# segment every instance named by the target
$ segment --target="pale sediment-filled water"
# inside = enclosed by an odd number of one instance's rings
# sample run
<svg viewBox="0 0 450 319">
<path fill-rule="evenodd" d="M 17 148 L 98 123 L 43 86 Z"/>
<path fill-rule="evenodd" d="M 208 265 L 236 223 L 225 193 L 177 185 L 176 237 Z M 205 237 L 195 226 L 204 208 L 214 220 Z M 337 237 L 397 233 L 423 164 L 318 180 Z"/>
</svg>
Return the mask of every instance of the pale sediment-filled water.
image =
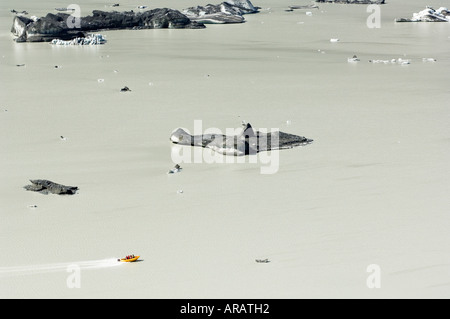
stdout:
<svg viewBox="0 0 450 319">
<path fill-rule="evenodd" d="M 57 1 L 3 1 L 0 5 L 0 178 L 0 297 L 5 298 L 131 298 L 300 298 L 347 297 L 380 298 L 450 297 L 449 217 L 450 161 L 450 87 L 450 23 L 394 23 L 394 18 L 411 16 L 425 7 L 446 5 L 437 1 L 390 1 L 381 8 L 381 28 L 367 28 L 367 5 L 322 5 L 309 16 L 303 10 L 285 11 L 289 5 L 306 4 L 298 1 L 254 1 L 262 12 L 246 16 L 245 24 L 209 25 L 203 30 L 102 31 L 108 41 L 106 45 L 85 47 L 59 47 L 44 43 L 14 43 L 10 32 L 13 8 L 40 17 L 62 5 Z M 169 135 L 179 126 L 193 131 L 195 120 L 201 120 L 203 130 L 237 128 L 244 119 L 258 129 L 276 129 L 314 139 L 309 146 L 265 154 L 266 162 L 226 163 L 181 163 L 181 173 L 166 175 L 174 165 Z M 75 196 L 44 195 L 23 190 L 29 179 L 42 179 L 80 187 Z M 181 1 L 151 1 L 148 6 L 181 9 L 209 2 Z M 108 261 L 132 253 L 141 256 L 142 262 L 112 267 Z M 85 16 L 95 9 L 111 10 L 103 2 L 77 1 Z M 67 279 L 72 265 L 80 265 L 80 287 L 69 288 Z M 371 279 L 370 264 L 381 270 L 380 288 L 369 289 Z M 410 59 L 409 65 L 373 63 L 367 61 L 395 59 Z M 119 10 L 131 10 L 144 3 L 121 0 Z M 261 166 L 275 165 L 275 174 L 261 174 Z M 355 54 L 361 59 L 357 64 L 346 61 Z M 255 263 L 255 259 L 267 259 L 270 263 Z M 423 62 L 422 58 L 434 58 L 437 62 Z M 126 85 L 132 92 L 119 92 Z"/>
</svg>

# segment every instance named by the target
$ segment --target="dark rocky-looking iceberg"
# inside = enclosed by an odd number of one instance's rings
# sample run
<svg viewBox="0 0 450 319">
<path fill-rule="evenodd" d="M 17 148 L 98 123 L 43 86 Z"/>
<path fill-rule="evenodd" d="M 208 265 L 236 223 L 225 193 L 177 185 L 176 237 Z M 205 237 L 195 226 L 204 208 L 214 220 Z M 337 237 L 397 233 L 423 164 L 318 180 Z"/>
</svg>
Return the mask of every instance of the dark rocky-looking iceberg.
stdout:
<svg viewBox="0 0 450 319">
<path fill-rule="evenodd" d="M 131 11 L 121 12 L 114 11 L 108 12 L 98 10 L 94 10 L 92 15 L 79 18 L 79 26 L 74 27 L 72 23 L 68 23 L 68 19 L 73 19 L 72 15 L 65 13 L 59 13 L 55 14 L 49 13 L 44 17 L 33 20 L 23 16 L 14 16 L 13 25 L 10 31 L 17 37 L 15 42 L 36 42 L 51 41 L 56 38 L 64 40 L 70 40 L 77 37 L 85 37 L 87 32 L 93 32 L 103 30 L 132 29 L 156 29 L 167 28 L 180 29 L 187 28 L 192 29 L 205 28 L 203 24 L 190 20 L 187 16 L 176 10 L 165 8 L 161 8 L 140 12 L 135 12 Z"/>
<path fill-rule="evenodd" d="M 49 193 L 61 195 L 73 195 L 77 192 L 78 188 L 79 187 L 73 186 L 67 186 L 60 184 L 47 180 L 31 180 L 29 181 L 33 184 L 24 186 L 25 190 L 39 192 L 43 194 L 49 194 Z"/>
</svg>

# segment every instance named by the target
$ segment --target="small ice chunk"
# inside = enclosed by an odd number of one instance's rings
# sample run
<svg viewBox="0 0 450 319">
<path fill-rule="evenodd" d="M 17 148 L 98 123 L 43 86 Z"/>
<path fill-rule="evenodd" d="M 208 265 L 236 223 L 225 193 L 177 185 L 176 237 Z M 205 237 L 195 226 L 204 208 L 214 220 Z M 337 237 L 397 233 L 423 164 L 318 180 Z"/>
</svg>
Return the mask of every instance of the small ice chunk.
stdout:
<svg viewBox="0 0 450 319">
<path fill-rule="evenodd" d="M 168 174 L 173 174 L 181 171 L 182 169 L 180 165 L 178 164 L 176 164 L 175 167 L 168 171 Z"/>
<path fill-rule="evenodd" d="M 352 58 L 348 58 L 348 62 L 359 62 L 360 60 L 355 54 Z"/>
<path fill-rule="evenodd" d="M 256 259 L 255 261 L 258 263 L 269 263 L 270 262 L 267 258 L 265 259 Z"/>
<path fill-rule="evenodd" d="M 406 65 L 410 64 L 410 60 L 400 58 L 397 60 L 400 65 Z"/>
</svg>

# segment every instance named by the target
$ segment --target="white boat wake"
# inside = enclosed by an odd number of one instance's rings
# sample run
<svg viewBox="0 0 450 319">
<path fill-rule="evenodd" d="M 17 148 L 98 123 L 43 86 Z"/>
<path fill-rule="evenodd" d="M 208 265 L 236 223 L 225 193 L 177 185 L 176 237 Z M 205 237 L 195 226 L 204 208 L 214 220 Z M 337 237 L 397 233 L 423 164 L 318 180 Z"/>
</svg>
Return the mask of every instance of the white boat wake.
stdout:
<svg viewBox="0 0 450 319">
<path fill-rule="evenodd" d="M 6 277 L 22 275 L 32 275 L 45 273 L 58 272 L 69 272 L 76 268 L 81 270 L 90 269 L 96 269 L 113 267 L 123 265 L 124 263 L 117 262 L 117 258 L 111 258 L 107 259 L 84 261 L 78 261 L 62 263 L 55 263 L 35 265 L 21 266 L 4 267 L 0 267 L 0 277 Z"/>
</svg>

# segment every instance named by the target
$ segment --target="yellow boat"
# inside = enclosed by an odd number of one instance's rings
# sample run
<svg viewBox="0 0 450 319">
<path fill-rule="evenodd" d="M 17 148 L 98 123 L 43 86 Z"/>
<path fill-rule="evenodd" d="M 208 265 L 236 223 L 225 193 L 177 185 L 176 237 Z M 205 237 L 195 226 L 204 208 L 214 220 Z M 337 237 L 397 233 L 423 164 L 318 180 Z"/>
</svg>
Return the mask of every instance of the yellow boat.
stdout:
<svg viewBox="0 0 450 319">
<path fill-rule="evenodd" d="M 134 256 L 133 258 L 128 258 L 130 259 L 123 258 L 117 260 L 120 262 L 134 262 L 138 260 L 140 256 Z"/>
</svg>

